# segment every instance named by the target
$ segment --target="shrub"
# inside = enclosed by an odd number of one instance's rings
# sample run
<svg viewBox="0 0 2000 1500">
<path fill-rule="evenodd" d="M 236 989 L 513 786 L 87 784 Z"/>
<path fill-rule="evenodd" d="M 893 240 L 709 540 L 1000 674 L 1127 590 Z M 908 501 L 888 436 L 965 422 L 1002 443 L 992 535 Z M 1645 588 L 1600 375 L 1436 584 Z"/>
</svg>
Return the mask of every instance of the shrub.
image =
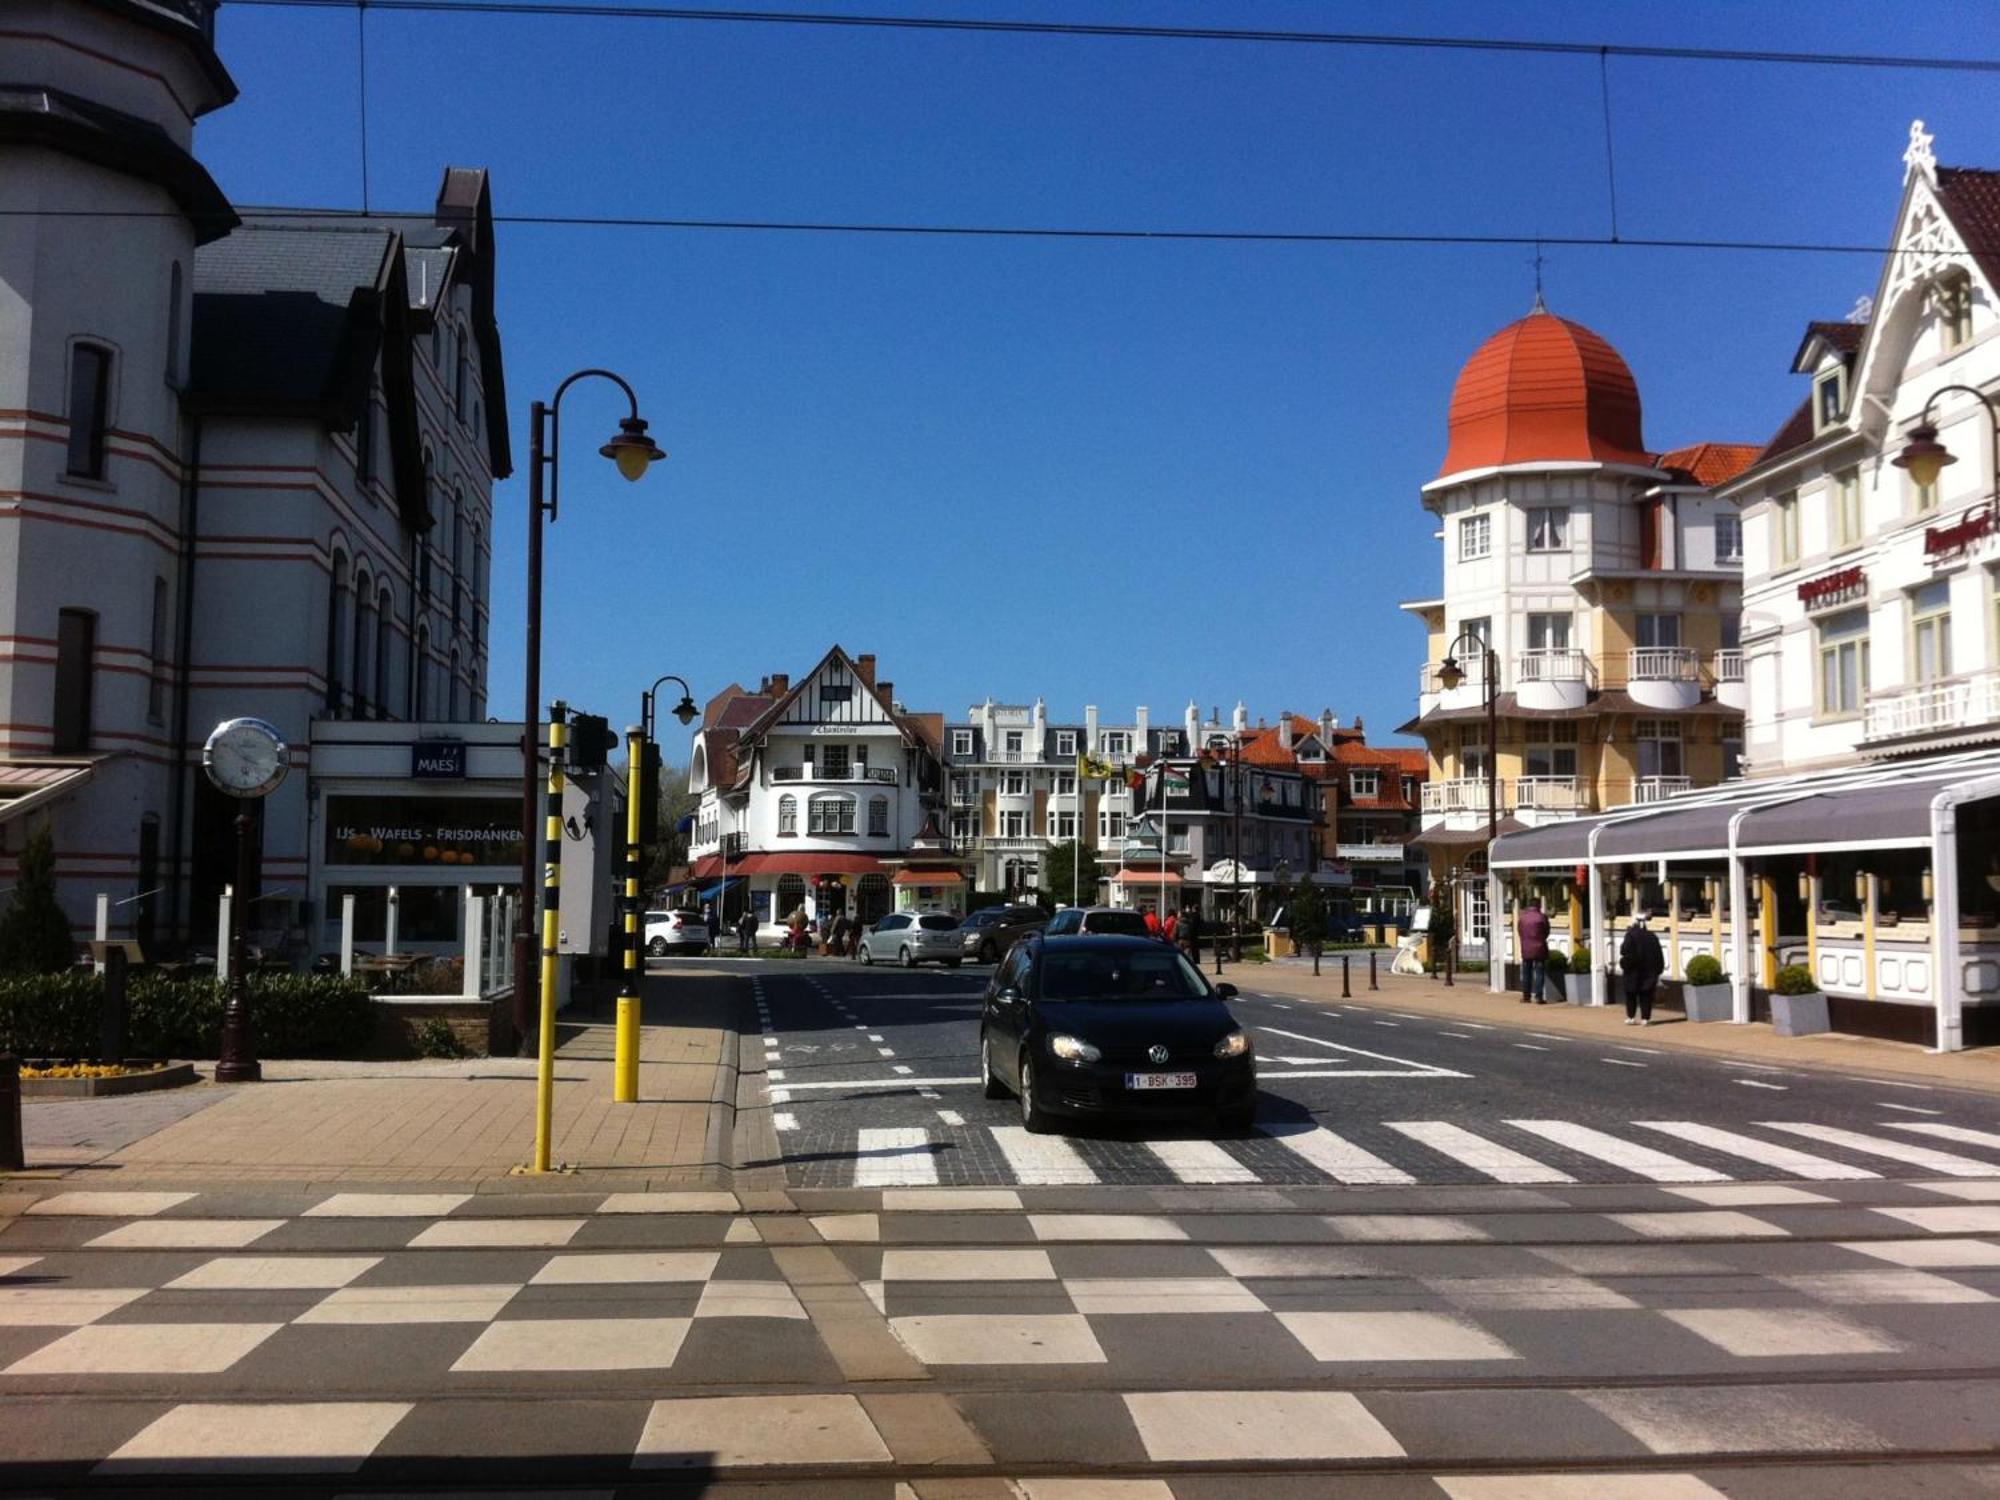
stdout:
<svg viewBox="0 0 2000 1500">
<path fill-rule="evenodd" d="M 447 1020 L 439 1015 L 419 1020 L 412 1029 L 412 1041 L 419 1055 L 426 1058 L 461 1058 L 472 1055 Z"/>
<path fill-rule="evenodd" d="M 67 969 L 75 962 L 76 948 L 68 918 L 57 899 L 53 839 L 46 822 L 27 838 L 20 856 L 16 882 L 4 913 L 0 913 L 0 973 L 53 974 Z"/>
<path fill-rule="evenodd" d="M 1798 996 L 1816 993 L 1819 987 L 1806 967 L 1800 964 L 1788 964 L 1777 970 L 1773 993 L 1784 996 Z"/>
<path fill-rule="evenodd" d="M 1545 970 L 1547 977 L 1558 979 L 1564 978 L 1568 974 L 1570 967 L 1570 959 L 1562 950 L 1551 948 L 1546 955 Z"/>
<path fill-rule="evenodd" d="M 1724 972 L 1718 960 L 1713 955 L 1701 954 L 1689 960 L 1686 966 L 1685 981 L 1690 986 L 1708 986 L 1724 982 Z"/>
<path fill-rule="evenodd" d="M 379 993 L 398 995 L 458 995 L 463 991 L 464 963 L 462 957 L 439 958 L 435 956 L 388 975 L 380 984 Z"/>
<path fill-rule="evenodd" d="M 367 1051 L 374 1032 L 374 1004 L 360 984 L 340 977 L 258 973 L 247 976 L 254 1048 L 263 1057 L 358 1057 Z M 68 973 L 0 979 L 0 1045 L 24 1055 L 73 1058 L 95 1056 L 99 1042 L 104 991 L 100 975 Z M 174 979 L 155 974 L 134 975 L 128 985 L 127 1052 L 138 1057 L 215 1057 L 219 1050 L 224 990 L 214 979 Z"/>
<path fill-rule="evenodd" d="M 1570 972 L 1587 973 L 1591 967 L 1591 953 L 1588 943 L 1578 942 L 1573 945 L 1568 962 Z"/>
</svg>

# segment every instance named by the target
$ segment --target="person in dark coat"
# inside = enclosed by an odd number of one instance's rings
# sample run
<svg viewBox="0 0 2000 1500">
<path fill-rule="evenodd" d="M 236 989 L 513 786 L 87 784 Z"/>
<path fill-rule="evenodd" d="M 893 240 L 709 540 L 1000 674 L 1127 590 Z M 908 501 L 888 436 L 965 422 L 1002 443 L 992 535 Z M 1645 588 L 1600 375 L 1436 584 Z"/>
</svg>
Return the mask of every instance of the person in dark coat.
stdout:
<svg viewBox="0 0 2000 1500">
<path fill-rule="evenodd" d="M 1530 898 L 1521 909 L 1517 922 L 1518 944 L 1518 963 L 1522 1002 L 1544 1003 L 1550 921 L 1537 898 Z"/>
<path fill-rule="evenodd" d="M 1620 951 L 1620 966 L 1623 975 L 1627 1024 L 1649 1025 L 1655 989 L 1666 964 L 1658 938 L 1646 927 L 1643 915 L 1635 915 L 1622 940 Z"/>
<path fill-rule="evenodd" d="M 1190 906 L 1180 914 L 1176 935 L 1178 943 L 1192 963 L 1199 967 L 1202 924 L 1198 908 Z"/>
</svg>

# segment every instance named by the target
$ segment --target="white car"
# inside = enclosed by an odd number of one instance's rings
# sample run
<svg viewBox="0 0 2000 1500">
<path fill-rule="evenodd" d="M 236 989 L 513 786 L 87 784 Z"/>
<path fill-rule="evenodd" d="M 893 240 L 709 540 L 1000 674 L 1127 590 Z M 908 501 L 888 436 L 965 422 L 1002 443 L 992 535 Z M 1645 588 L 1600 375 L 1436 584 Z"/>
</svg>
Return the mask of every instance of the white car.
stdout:
<svg viewBox="0 0 2000 1500">
<path fill-rule="evenodd" d="M 674 953 L 704 953 L 711 947 L 711 937 L 707 925 L 698 913 L 675 911 L 653 911 L 645 913 L 644 924 L 645 951 L 650 956 L 659 957 Z"/>
<path fill-rule="evenodd" d="M 937 962 L 956 969 L 963 963 L 959 917 L 947 912 L 894 912 L 882 917 L 862 935 L 857 954 L 864 966 L 878 961 L 899 963 L 906 968 L 924 962 Z"/>
</svg>

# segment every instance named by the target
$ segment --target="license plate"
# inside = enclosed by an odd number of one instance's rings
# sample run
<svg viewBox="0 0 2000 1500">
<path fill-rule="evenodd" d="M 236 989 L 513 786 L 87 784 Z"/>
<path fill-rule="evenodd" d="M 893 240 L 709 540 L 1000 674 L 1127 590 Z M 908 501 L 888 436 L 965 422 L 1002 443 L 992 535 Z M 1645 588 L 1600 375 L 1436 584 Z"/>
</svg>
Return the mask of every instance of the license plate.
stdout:
<svg viewBox="0 0 2000 1500">
<path fill-rule="evenodd" d="M 1190 1072 L 1169 1073 L 1131 1073 L 1126 1075 L 1126 1086 L 1129 1091 L 1143 1091 L 1169 1089 L 1195 1089 L 1198 1085 L 1197 1074 Z"/>
</svg>

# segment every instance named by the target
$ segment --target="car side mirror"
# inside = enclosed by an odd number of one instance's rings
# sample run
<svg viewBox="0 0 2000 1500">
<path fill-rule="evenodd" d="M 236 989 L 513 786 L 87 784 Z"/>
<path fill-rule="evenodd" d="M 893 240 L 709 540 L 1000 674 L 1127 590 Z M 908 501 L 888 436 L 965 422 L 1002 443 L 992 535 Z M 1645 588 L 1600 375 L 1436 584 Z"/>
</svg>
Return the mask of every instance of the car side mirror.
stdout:
<svg viewBox="0 0 2000 1500">
<path fill-rule="evenodd" d="M 1237 999 L 1239 993 L 1238 987 L 1230 982 L 1224 981 L 1215 986 L 1218 995 L 1225 1000 Z"/>
<path fill-rule="evenodd" d="M 996 994 L 996 1002 L 1003 1005 L 1011 1005 L 1019 1003 L 1022 999 L 1021 991 L 1017 987 L 1010 986 L 1001 988 Z"/>
</svg>

